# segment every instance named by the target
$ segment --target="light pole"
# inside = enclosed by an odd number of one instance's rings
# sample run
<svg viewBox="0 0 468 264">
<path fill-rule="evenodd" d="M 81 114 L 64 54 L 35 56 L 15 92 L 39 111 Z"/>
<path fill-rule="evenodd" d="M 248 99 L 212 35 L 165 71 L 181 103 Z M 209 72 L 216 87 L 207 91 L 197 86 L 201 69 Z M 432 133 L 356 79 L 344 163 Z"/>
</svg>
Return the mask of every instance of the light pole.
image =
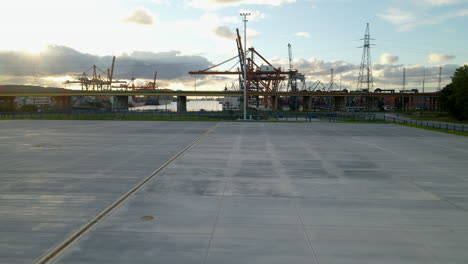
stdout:
<svg viewBox="0 0 468 264">
<path fill-rule="evenodd" d="M 246 17 L 252 15 L 249 13 L 241 13 L 239 14 L 243 17 L 244 27 L 244 52 L 243 56 L 244 60 L 243 62 L 244 68 L 243 66 L 244 84 L 244 90 L 243 94 L 244 100 L 243 98 L 244 103 L 243 106 L 244 116 L 244 120 L 247 120 L 247 103 L 248 105 L 247 96 L 247 74 L 246 55 L 246 49 L 247 51 L 246 42 L 246 29 L 247 29 L 246 25 L 248 21 Z"/>
</svg>

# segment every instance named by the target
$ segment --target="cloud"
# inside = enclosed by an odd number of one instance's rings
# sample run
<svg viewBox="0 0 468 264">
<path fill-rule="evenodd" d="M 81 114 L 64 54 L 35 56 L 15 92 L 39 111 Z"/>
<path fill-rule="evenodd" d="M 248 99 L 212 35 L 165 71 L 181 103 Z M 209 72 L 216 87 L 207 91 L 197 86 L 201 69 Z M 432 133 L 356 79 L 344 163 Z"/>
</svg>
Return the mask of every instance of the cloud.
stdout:
<svg viewBox="0 0 468 264">
<path fill-rule="evenodd" d="M 248 41 L 252 39 L 254 39 L 260 36 L 260 33 L 257 31 L 253 29 L 247 28 L 247 39 Z M 240 32 L 242 39 L 243 37 L 243 31 Z"/>
<path fill-rule="evenodd" d="M 402 31 L 409 31 L 417 27 L 428 25 L 433 25 L 440 24 L 448 20 L 453 19 L 459 17 L 463 17 L 468 16 L 468 9 L 464 9 L 456 11 L 437 16 L 430 16 L 426 18 L 422 18 L 415 22 L 406 24 L 400 26 L 399 30 Z"/>
<path fill-rule="evenodd" d="M 309 59 L 301 58 L 293 60 L 294 68 L 298 69 L 302 73 L 308 76 L 309 80 L 313 80 L 320 79 L 326 82 L 330 77 L 330 72 L 332 68 L 334 71 L 337 75 L 342 74 L 349 74 L 354 71 L 359 70 L 360 66 L 349 62 L 343 61 L 326 61 L 314 58 Z M 289 67 L 289 63 L 288 59 L 284 58 L 275 57 L 271 61 L 274 65 L 278 65 L 285 69 Z"/>
<path fill-rule="evenodd" d="M 240 12 L 238 13 L 249 13 L 248 20 L 251 21 L 256 21 L 267 18 L 268 16 L 264 13 L 260 11 L 256 10 L 250 10 L 242 9 L 238 11 Z"/>
<path fill-rule="evenodd" d="M 403 73 L 403 68 L 406 68 L 407 88 L 416 89 L 420 89 L 422 85 L 422 81 L 425 74 L 426 82 L 426 91 L 431 91 L 435 90 L 438 84 L 439 67 L 443 67 L 442 81 L 444 85 L 450 82 L 451 77 L 455 71 L 461 65 L 449 64 L 428 67 L 417 65 L 387 64 L 373 64 L 374 87 L 393 89 L 399 90 L 401 88 Z M 293 61 L 294 67 L 302 73 L 306 75 L 308 86 L 319 79 L 326 87 L 330 80 L 330 70 L 334 68 L 335 82 L 337 85 L 341 81 L 343 88 L 347 88 L 352 90 L 356 89 L 357 82 L 359 74 L 360 65 L 345 61 L 326 61 L 314 58 L 308 59 L 301 58 Z M 274 66 L 280 66 L 285 69 L 289 68 L 287 58 L 274 57 L 270 60 Z"/>
<path fill-rule="evenodd" d="M 408 23 L 412 22 L 416 20 L 416 16 L 412 13 L 407 11 L 405 11 L 398 9 L 392 8 L 388 8 L 384 14 L 379 14 L 378 16 L 389 22 L 393 24 L 399 25 Z"/>
<path fill-rule="evenodd" d="M 170 5 L 170 0 L 150 0 L 150 2 L 158 4 Z"/>
<path fill-rule="evenodd" d="M 380 56 L 380 63 L 383 64 L 393 64 L 397 62 L 398 62 L 399 58 L 398 56 L 390 54 L 385 53 Z"/>
<path fill-rule="evenodd" d="M 296 35 L 295 36 L 306 38 L 310 38 L 312 36 L 307 32 L 298 32 L 294 34 Z"/>
<path fill-rule="evenodd" d="M 113 56 L 100 56 L 83 53 L 65 46 L 49 46 L 44 52 L 37 54 L 15 51 L 0 51 L 0 70 L 1 82 L 5 84 L 21 84 L 42 85 L 63 87 L 63 79 L 73 80 L 84 71 L 90 73 L 90 68 L 95 65 L 105 72 L 110 66 Z M 193 88 L 195 77 L 188 75 L 188 72 L 207 68 L 213 64 L 201 56 L 186 56 L 177 51 L 161 52 L 157 53 L 142 51 L 117 56 L 115 72 L 115 79 L 127 80 L 133 77 L 143 81 L 153 78 L 154 71 L 158 71 L 158 83 L 163 87 L 182 87 L 187 90 Z M 430 67 L 418 66 L 411 66 L 392 64 L 374 64 L 373 69 L 375 86 L 400 90 L 402 79 L 403 66 L 407 68 L 407 87 L 420 89 L 423 76 L 426 70 L 426 84 L 427 91 L 434 90 L 438 83 L 439 66 L 443 67 L 443 85 L 449 82 L 451 76 L 460 65 L 449 64 Z M 359 73 L 360 65 L 345 61 L 326 61 L 314 58 L 299 58 L 294 60 L 294 67 L 307 76 L 309 87 L 313 81 L 319 80 L 326 85 L 330 79 L 330 69 L 334 69 L 336 84 L 341 80 L 344 88 L 355 89 Z M 237 79 L 228 78 L 224 76 L 197 76 L 197 89 L 215 89 L 237 83 Z M 268 60 L 274 65 L 287 70 L 289 63 L 286 57 L 276 57 Z"/>
<path fill-rule="evenodd" d="M 212 31 L 215 36 L 232 41 L 232 43 L 236 43 L 234 41 L 236 38 L 236 32 L 229 27 L 227 26 L 218 26 L 214 28 L 213 27 Z M 261 34 L 253 29 L 248 28 L 247 31 L 247 38 L 248 40 L 257 38 L 257 37 Z M 242 38 L 244 37 L 243 32 L 244 31 L 240 31 L 241 37 Z"/>
<path fill-rule="evenodd" d="M 112 56 L 100 56 L 82 53 L 69 47 L 61 46 L 49 46 L 45 51 L 38 54 L 34 54 L 18 51 L 0 51 L 0 76 L 29 77 L 41 78 L 51 76 L 76 76 L 86 71 L 95 65 L 105 72 L 111 66 Z M 158 71 L 158 78 L 169 80 L 188 77 L 188 71 L 203 69 L 208 67 L 212 64 L 205 58 L 200 56 L 186 56 L 177 51 L 161 52 L 157 53 L 140 51 L 136 51 L 129 54 L 124 54 L 117 57 L 115 73 L 116 78 L 129 79 L 133 77 L 138 78 L 152 78 L 154 71 Z"/>
<path fill-rule="evenodd" d="M 446 62 L 452 60 L 456 58 L 456 56 L 444 54 L 429 54 L 428 57 L 428 62 L 431 63 L 437 63 Z"/>
<path fill-rule="evenodd" d="M 188 4 L 190 7 L 213 10 L 229 7 L 243 5 L 260 5 L 279 6 L 285 4 L 291 3 L 295 3 L 297 0 L 191 0 Z"/>
<path fill-rule="evenodd" d="M 419 15 L 406 11 L 398 9 L 392 8 L 388 8 L 385 13 L 377 15 L 387 21 L 393 24 L 398 26 L 398 31 L 409 31 L 421 26 L 432 25 L 440 24 L 448 20 L 453 19 L 459 17 L 463 17 L 468 16 L 468 9 L 464 9 L 448 12 L 440 15 L 428 14 L 423 16 Z"/>
<path fill-rule="evenodd" d="M 227 26 L 219 26 L 215 28 L 214 27 L 213 32 L 214 34 L 219 37 L 233 40 L 236 39 L 236 35 L 233 30 L 232 30 Z"/>
<path fill-rule="evenodd" d="M 423 2 L 429 5 L 434 6 L 452 5 L 455 4 L 468 3 L 468 0 L 423 0 Z"/>
<path fill-rule="evenodd" d="M 403 68 L 406 68 L 406 72 L 407 88 L 412 88 L 421 89 L 424 77 L 426 81 L 426 91 L 435 90 L 438 85 L 439 70 L 439 64 L 438 66 L 427 67 L 419 65 L 414 65 L 410 66 L 404 65 L 375 65 L 374 70 L 374 80 L 377 81 L 377 85 L 382 86 L 388 86 L 400 89 L 402 84 L 403 76 Z M 442 68 L 443 66 L 442 77 L 443 86 L 449 83 L 453 74 L 460 65 L 450 64 L 440 65 Z"/>
<path fill-rule="evenodd" d="M 152 25 L 155 23 L 155 19 L 154 15 L 152 15 L 150 11 L 144 8 L 140 8 L 135 10 L 131 13 L 131 15 L 124 19 L 122 21 L 126 23 L 130 23 L 142 25 Z"/>
</svg>

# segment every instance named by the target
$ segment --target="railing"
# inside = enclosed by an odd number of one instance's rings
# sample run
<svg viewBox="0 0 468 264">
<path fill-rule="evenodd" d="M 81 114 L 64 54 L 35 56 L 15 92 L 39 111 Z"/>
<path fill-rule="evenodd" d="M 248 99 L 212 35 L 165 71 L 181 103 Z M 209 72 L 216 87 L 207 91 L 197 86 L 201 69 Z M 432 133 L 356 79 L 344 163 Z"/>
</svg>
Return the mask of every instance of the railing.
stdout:
<svg viewBox="0 0 468 264">
<path fill-rule="evenodd" d="M 136 111 L 124 111 L 120 112 L 102 111 L 74 111 L 70 112 L 6 112 L 0 113 L 0 119 L 28 119 L 51 120 L 137 120 L 141 121 L 164 120 L 190 120 L 199 121 L 222 120 L 232 120 L 236 119 L 236 115 L 227 115 L 220 112 L 191 112 L 183 113 L 171 112 L 149 111 L 142 112 Z"/>
<path fill-rule="evenodd" d="M 347 113 L 339 112 L 341 113 L 337 113 L 329 114 L 328 117 L 329 121 L 333 122 L 340 121 L 379 121 L 379 119 L 375 113 Z"/>
<path fill-rule="evenodd" d="M 407 118 L 403 118 L 383 115 L 383 121 L 391 122 L 409 125 L 413 125 L 431 128 L 452 131 L 456 131 L 461 132 L 463 133 L 468 132 L 468 127 L 464 124 L 449 123 L 443 122 L 433 121 L 429 121 L 415 120 Z"/>
<path fill-rule="evenodd" d="M 389 116 L 385 114 L 381 113 L 337 113 L 335 117 L 331 117 L 331 121 L 354 121 L 387 122 L 403 124 L 408 125 L 412 125 L 437 129 L 462 132 L 463 133 L 468 132 L 468 126 L 464 124 L 448 123 L 444 122 L 415 120 L 408 118 L 401 117 L 397 116 Z"/>
<path fill-rule="evenodd" d="M 55 120 L 124 120 L 147 121 L 172 121 L 230 121 L 241 120 L 243 116 L 242 112 L 235 111 L 213 112 L 187 112 L 183 113 L 159 111 L 124 111 L 120 112 L 100 111 L 74 111 L 70 112 L 0 112 L 0 119 L 22 119 Z M 300 122 L 323 121 L 334 122 L 343 121 L 389 122 L 420 126 L 451 131 L 468 132 L 468 126 L 463 124 L 447 123 L 443 122 L 414 120 L 395 116 L 389 116 L 379 113 L 317 113 L 295 112 L 264 112 L 260 111 L 247 114 L 248 120 L 259 121 L 296 121 Z"/>
<path fill-rule="evenodd" d="M 236 111 L 212 112 L 186 112 L 182 113 L 178 112 L 152 111 L 102 111 L 73 111 L 69 112 L 0 112 L 0 119 L 22 119 L 55 120 L 130 120 L 149 121 L 164 120 L 209 121 L 231 121 L 243 119 L 243 113 Z M 320 114 L 315 114 L 296 112 L 260 112 L 250 112 L 247 116 L 249 120 L 260 121 L 296 121 L 309 122 L 313 120 L 326 120 L 330 119 L 328 115 Z"/>
</svg>

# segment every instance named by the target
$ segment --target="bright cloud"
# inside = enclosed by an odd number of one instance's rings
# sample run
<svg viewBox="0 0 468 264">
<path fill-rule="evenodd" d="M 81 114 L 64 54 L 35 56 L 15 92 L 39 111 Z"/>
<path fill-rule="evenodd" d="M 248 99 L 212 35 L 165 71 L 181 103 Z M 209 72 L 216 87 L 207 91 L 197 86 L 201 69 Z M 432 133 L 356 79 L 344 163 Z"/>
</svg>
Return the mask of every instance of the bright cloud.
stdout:
<svg viewBox="0 0 468 264">
<path fill-rule="evenodd" d="M 256 21 L 267 18 L 267 15 L 264 13 L 258 10 L 250 10 L 243 9 L 239 10 L 239 13 L 249 13 L 248 20 L 251 21 Z"/>
<path fill-rule="evenodd" d="M 310 33 L 306 32 L 298 32 L 294 34 L 296 35 L 295 36 L 306 38 L 310 38 L 311 37 Z"/>
<path fill-rule="evenodd" d="M 195 8 L 208 9 L 212 10 L 235 6 L 244 5 L 262 5 L 279 6 L 283 4 L 291 3 L 295 3 L 297 0 L 191 0 L 188 5 Z"/>
<path fill-rule="evenodd" d="M 134 7 L 124 7 L 116 1 L 108 0 L 97 1 L 89 0 L 82 0 L 79 5 L 71 5 L 70 1 L 56 0 L 43 0 L 39 1 L 21 0 L 16 0 L 8 2 L 8 12 L 3 12 L 0 18 L 0 24 L 9 26 L 0 28 L 0 34 L 4 36 L 15 36 L 1 39 L 0 50 L 9 49 L 27 51 L 39 51 L 50 45 L 62 45 L 76 48 L 80 50 L 97 54 L 115 54 L 126 51 L 141 50 L 151 50 L 154 46 L 154 41 L 148 41 L 157 37 L 152 26 L 143 26 L 133 23 L 122 23 L 122 19 L 127 18 L 131 15 Z M 164 51 L 172 47 L 165 44 L 170 41 L 164 41 Z"/>
<path fill-rule="evenodd" d="M 232 29 L 227 26 L 220 26 L 213 29 L 213 33 L 217 36 L 222 38 L 226 38 L 232 40 L 233 40 L 237 37 L 234 35 L 236 35 Z"/>
<path fill-rule="evenodd" d="M 452 5 L 455 4 L 468 3 L 468 0 L 423 0 L 424 3 L 434 6 Z"/>
<path fill-rule="evenodd" d="M 140 8 L 135 10 L 129 16 L 122 20 L 123 22 L 136 24 L 143 25 L 152 25 L 155 23 L 155 19 L 154 15 L 152 15 L 150 11 L 144 8 Z"/>
<path fill-rule="evenodd" d="M 446 62 L 452 60 L 456 58 L 456 56 L 444 54 L 429 54 L 428 57 L 428 62 L 431 63 L 437 63 Z"/>
<path fill-rule="evenodd" d="M 181 20 L 167 25 L 168 29 L 170 27 L 173 35 L 180 38 L 182 44 L 186 42 L 187 38 L 192 38 L 195 43 L 203 43 L 202 47 L 198 47 L 200 52 L 205 52 L 209 51 L 209 55 L 214 56 L 218 56 L 224 58 L 237 54 L 235 38 L 236 38 L 235 30 L 236 26 L 241 26 L 240 17 L 238 16 L 221 16 L 215 13 L 207 12 L 198 18 Z M 251 27 L 248 27 L 247 32 L 248 43 L 260 35 L 260 33 Z M 178 50 L 186 50 L 188 47 L 177 47 Z M 240 27 L 240 33 L 243 38 L 243 31 Z M 190 33 L 190 37 L 186 36 Z M 193 52 L 190 54 L 197 53 L 198 52 Z"/>
<path fill-rule="evenodd" d="M 379 15 L 379 18 L 380 17 L 389 22 L 393 24 L 399 25 L 408 23 L 412 22 L 416 20 L 416 16 L 412 13 L 407 11 L 402 10 L 393 8 L 388 8 L 385 13 Z"/>
<path fill-rule="evenodd" d="M 468 9 L 463 9 L 450 12 L 440 15 L 431 15 L 433 14 L 425 15 L 418 15 L 414 13 L 398 9 L 393 8 L 389 8 L 382 14 L 377 15 L 387 21 L 393 24 L 398 26 L 398 31 L 409 31 L 421 26 L 430 25 L 434 25 L 439 24 L 451 19 L 468 16 Z M 435 3 L 440 1 L 434 1 Z M 442 1 L 439 2 L 442 3 Z"/>
<path fill-rule="evenodd" d="M 170 5 L 170 0 L 149 0 L 152 2 L 158 4 Z"/>
<path fill-rule="evenodd" d="M 456 11 L 437 16 L 432 16 L 428 18 L 421 18 L 417 21 L 413 23 L 408 23 L 400 26 L 399 30 L 402 31 L 408 31 L 420 26 L 433 25 L 440 24 L 448 20 L 453 19 L 459 17 L 463 17 L 468 16 L 468 9 L 464 9 Z"/>
<path fill-rule="evenodd" d="M 393 64 L 397 62 L 398 62 L 399 58 L 398 56 L 386 53 L 380 56 L 380 63 L 383 64 Z"/>
</svg>

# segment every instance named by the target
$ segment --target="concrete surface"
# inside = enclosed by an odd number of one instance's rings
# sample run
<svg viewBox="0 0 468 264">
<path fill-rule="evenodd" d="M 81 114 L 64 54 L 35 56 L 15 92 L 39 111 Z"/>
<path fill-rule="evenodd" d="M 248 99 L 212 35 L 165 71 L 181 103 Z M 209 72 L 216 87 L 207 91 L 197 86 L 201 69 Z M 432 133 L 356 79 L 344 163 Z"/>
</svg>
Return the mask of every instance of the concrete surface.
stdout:
<svg viewBox="0 0 468 264">
<path fill-rule="evenodd" d="M 388 124 L 340 124 L 324 122 L 307 123 L 222 123 L 210 134 L 168 167 L 57 259 L 55 263 L 347 263 L 468 263 L 468 140 L 464 137 Z M 35 259 L 128 188 L 132 181 L 149 174 L 158 167 L 158 163 L 176 152 L 167 149 L 182 148 L 215 123 L 167 122 L 129 122 L 134 129 L 120 125 L 126 122 L 70 123 L 73 129 L 60 128 L 61 122 L 8 121 L 1 123 L 1 156 L 0 257 L 1 263 L 29 263 Z M 40 156 L 33 144 L 44 144 Z M 152 139 L 172 137 L 163 143 Z M 71 150 L 63 147 L 68 138 Z M 124 135 L 133 139 L 124 141 Z M 132 150 L 128 155 L 123 148 Z M 126 160 L 116 163 L 123 156 Z M 94 140 L 87 141 L 94 134 Z"/>
<path fill-rule="evenodd" d="M 187 123 L 183 125 L 172 122 L 121 122 L 77 121 L 0 121 L 0 263 L 31 263 L 62 241 L 75 230 L 87 222 L 132 187 L 205 132 L 214 123 Z"/>
</svg>

